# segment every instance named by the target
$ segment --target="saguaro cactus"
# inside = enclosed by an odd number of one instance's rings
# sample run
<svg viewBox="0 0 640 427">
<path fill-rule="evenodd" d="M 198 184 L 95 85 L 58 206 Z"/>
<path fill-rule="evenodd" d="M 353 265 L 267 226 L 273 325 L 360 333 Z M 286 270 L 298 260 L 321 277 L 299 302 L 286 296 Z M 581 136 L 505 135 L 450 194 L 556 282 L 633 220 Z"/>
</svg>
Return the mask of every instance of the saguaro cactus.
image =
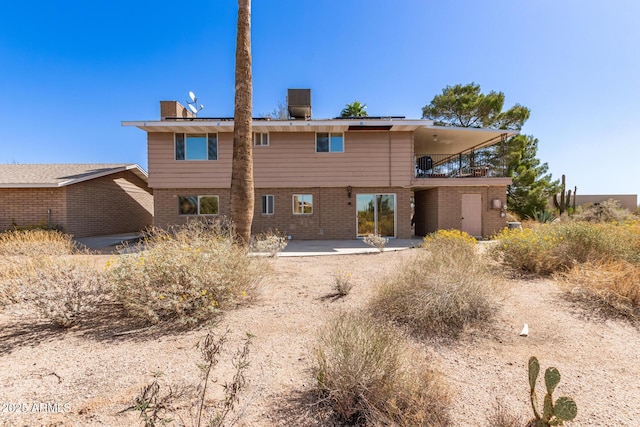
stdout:
<svg viewBox="0 0 640 427">
<path fill-rule="evenodd" d="M 528 367 L 530 390 L 530 398 L 533 411 L 534 417 L 527 425 L 527 427 L 539 427 L 562 426 L 564 422 L 573 420 L 577 414 L 577 406 L 575 402 L 572 398 L 564 396 L 557 399 L 554 404 L 552 394 L 559 382 L 561 377 L 559 372 L 554 366 L 546 369 L 544 379 L 545 379 L 546 393 L 544 399 L 542 415 L 538 410 L 537 399 L 535 388 L 536 383 L 540 369 L 539 363 L 536 357 L 532 356 L 529 360 Z"/>
<path fill-rule="evenodd" d="M 568 210 L 569 207 L 572 207 L 574 212 L 576 205 L 576 199 L 577 187 L 574 187 L 573 196 L 573 203 L 571 198 L 572 192 L 570 189 L 565 191 L 566 186 L 565 181 L 565 176 L 563 173 L 561 181 L 561 187 L 560 198 L 558 201 L 558 194 L 554 194 L 554 206 L 559 210 L 559 214 L 561 215 Z"/>
</svg>

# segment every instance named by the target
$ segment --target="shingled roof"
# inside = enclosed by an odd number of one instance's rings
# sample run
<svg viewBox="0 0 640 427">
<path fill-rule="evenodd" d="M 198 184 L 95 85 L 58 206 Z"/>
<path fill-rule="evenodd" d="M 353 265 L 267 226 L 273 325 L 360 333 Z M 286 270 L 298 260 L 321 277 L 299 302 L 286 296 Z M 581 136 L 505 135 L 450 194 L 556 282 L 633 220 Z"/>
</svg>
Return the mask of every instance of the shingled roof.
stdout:
<svg viewBox="0 0 640 427">
<path fill-rule="evenodd" d="M 0 188 L 28 188 L 51 187 L 62 187 L 120 172 L 130 170 L 135 174 L 146 182 L 148 181 L 147 173 L 136 164 L 0 164 Z"/>
</svg>

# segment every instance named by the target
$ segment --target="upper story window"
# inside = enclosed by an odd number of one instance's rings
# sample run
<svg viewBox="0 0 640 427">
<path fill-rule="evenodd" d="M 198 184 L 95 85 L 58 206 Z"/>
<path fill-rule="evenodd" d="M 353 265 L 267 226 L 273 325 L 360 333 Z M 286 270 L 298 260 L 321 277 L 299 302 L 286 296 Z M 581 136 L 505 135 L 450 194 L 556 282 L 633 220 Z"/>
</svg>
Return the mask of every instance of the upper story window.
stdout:
<svg viewBox="0 0 640 427">
<path fill-rule="evenodd" d="M 215 133 L 203 134 L 193 134 L 175 133 L 175 160 L 217 160 L 218 151 L 217 134 Z"/>
<path fill-rule="evenodd" d="M 343 133 L 316 133 L 316 152 L 344 152 L 344 138 Z"/>
<path fill-rule="evenodd" d="M 253 142 L 254 146 L 269 146 L 269 134 L 267 133 L 262 133 L 257 132 L 253 133 Z"/>
</svg>

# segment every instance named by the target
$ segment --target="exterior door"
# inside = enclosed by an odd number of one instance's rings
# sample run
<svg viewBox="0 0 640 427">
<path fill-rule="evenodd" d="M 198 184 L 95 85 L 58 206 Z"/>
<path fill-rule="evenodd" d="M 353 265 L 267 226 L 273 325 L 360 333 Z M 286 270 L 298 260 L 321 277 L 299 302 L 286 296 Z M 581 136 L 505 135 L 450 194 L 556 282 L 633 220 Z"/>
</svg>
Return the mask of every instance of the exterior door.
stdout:
<svg viewBox="0 0 640 427">
<path fill-rule="evenodd" d="M 377 234 L 384 237 L 395 237 L 395 194 L 356 194 L 357 216 L 357 237 L 363 237 L 372 234 Z"/>
<path fill-rule="evenodd" d="M 473 236 L 482 236 L 482 194 L 462 194 L 461 210 L 462 214 L 461 223 L 461 230 Z"/>
</svg>

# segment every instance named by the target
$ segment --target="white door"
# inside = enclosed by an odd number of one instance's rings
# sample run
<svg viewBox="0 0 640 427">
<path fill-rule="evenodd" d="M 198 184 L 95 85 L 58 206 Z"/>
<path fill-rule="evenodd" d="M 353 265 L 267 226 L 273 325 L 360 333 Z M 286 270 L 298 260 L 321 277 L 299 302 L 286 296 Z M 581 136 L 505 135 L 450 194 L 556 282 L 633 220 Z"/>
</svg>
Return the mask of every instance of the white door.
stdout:
<svg viewBox="0 0 640 427">
<path fill-rule="evenodd" d="M 461 210 L 462 214 L 461 223 L 461 229 L 472 236 L 476 236 L 478 237 L 482 236 L 482 194 L 462 194 L 462 201 Z"/>
</svg>

